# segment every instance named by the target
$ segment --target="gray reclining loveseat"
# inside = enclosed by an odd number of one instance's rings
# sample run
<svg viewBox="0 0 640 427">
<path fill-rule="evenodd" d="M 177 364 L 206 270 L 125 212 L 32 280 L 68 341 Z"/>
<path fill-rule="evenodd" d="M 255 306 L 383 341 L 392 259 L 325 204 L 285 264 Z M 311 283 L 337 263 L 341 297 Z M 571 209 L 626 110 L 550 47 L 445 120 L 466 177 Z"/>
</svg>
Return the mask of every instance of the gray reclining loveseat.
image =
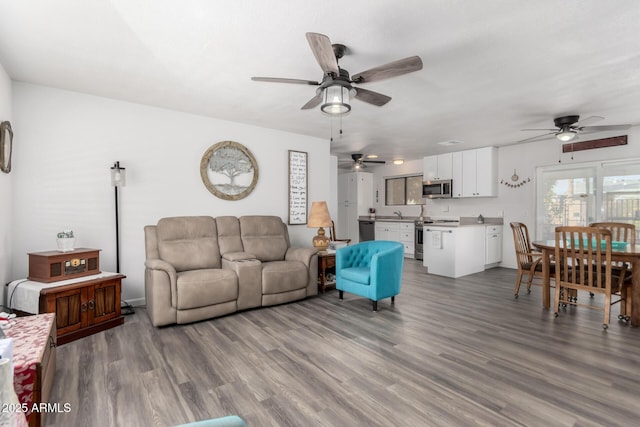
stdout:
<svg viewBox="0 0 640 427">
<path fill-rule="evenodd" d="M 287 227 L 278 216 L 252 216 L 234 217 L 186 216 L 160 219 L 156 225 L 145 226 L 145 288 L 147 311 L 154 326 L 187 323 L 220 316 L 250 308 L 273 305 L 302 299 L 317 294 L 317 251 L 313 248 L 291 248 Z"/>
</svg>

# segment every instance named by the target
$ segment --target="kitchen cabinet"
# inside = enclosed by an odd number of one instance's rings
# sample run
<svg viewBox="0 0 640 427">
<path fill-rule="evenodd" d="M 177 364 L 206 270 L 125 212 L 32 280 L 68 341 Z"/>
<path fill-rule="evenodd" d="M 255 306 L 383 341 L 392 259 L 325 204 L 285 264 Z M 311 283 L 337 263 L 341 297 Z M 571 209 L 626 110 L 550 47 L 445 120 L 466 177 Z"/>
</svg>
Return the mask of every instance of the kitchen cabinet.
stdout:
<svg viewBox="0 0 640 427">
<path fill-rule="evenodd" d="M 387 240 L 401 242 L 404 246 L 404 256 L 410 258 L 414 258 L 415 248 L 415 239 L 414 241 L 415 226 L 413 222 L 395 222 L 375 221 L 375 240 Z"/>
<path fill-rule="evenodd" d="M 452 164 L 452 197 L 497 197 L 497 148 L 493 147 L 486 147 L 479 149 L 469 150 L 453 153 Z"/>
<path fill-rule="evenodd" d="M 485 227 L 479 226 L 451 227 L 425 226 L 423 235 L 424 239 L 424 255 L 423 264 L 427 269 L 427 273 L 455 278 L 483 271 L 485 263 Z"/>
<path fill-rule="evenodd" d="M 502 261 L 502 233 L 503 229 L 502 225 L 487 225 L 486 228 L 485 253 L 485 265 L 490 268 L 495 266 Z"/>
<path fill-rule="evenodd" d="M 400 223 L 396 222 L 390 222 L 376 221 L 375 226 L 375 240 L 383 240 L 400 241 L 400 229 L 399 227 Z"/>
<path fill-rule="evenodd" d="M 348 238 L 355 243 L 359 242 L 359 231 L 358 216 L 369 216 L 369 208 L 373 207 L 373 174 L 362 172 L 355 172 L 338 175 L 338 215 L 336 223 L 336 234 L 342 238 Z"/>
<path fill-rule="evenodd" d="M 445 180 L 452 179 L 453 176 L 452 171 L 452 153 L 447 153 L 439 155 L 424 157 L 423 168 L 424 181 Z"/>
<path fill-rule="evenodd" d="M 404 256 L 408 258 L 414 258 L 415 252 L 415 222 L 408 223 L 402 222 L 400 225 L 399 235 L 400 234 L 399 240 L 404 246 Z"/>
</svg>

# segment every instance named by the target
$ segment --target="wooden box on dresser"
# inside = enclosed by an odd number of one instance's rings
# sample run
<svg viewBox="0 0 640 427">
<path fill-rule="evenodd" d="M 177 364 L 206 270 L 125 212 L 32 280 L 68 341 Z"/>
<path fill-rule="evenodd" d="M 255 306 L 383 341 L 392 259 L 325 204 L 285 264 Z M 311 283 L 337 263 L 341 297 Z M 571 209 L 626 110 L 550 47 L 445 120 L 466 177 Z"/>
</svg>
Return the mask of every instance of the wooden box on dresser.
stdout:
<svg viewBox="0 0 640 427">
<path fill-rule="evenodd" d="M 58 343 L 62 344 L 123 324 L 125 319 L 121 314 L 121 280 L 127 276 L 119 274 L 108 276 L 66 285 L 45 288 L 41 290 L 39 301 L 39 313 L 56 313 L 56 324 L 58 332 Z"/>
</svg>

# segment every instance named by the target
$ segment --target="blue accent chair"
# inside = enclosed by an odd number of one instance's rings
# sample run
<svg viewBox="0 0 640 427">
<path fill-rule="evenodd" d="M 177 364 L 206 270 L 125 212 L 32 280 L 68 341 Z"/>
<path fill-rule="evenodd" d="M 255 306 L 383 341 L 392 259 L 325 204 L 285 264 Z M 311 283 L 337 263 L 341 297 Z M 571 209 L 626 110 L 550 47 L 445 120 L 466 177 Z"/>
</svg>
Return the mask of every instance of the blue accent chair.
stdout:
<svg viewBox="0 0 640 427">
<path fill-rule="evenodd" d="M 339 298 L 343 300 L 343 291 L 368 298 L 373 301 L 373 311 L 377 311 L 377 302 L 382 299 L 391 297 L 391 302 L 394 303 L 396 295 L 400 293 L 404 255 L 404 245 L 398 242 L 379 240 L 367 241 L 341 248 L 336 251 L 336 287 L 339 291 Z"/>
</svg>

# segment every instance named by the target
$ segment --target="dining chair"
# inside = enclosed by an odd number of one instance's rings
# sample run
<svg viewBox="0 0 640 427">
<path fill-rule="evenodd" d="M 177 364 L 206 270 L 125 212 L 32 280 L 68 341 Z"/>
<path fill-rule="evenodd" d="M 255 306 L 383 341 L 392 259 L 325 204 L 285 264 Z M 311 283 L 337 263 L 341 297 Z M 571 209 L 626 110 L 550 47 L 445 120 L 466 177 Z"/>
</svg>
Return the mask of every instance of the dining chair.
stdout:
<svg viewBox="0 0 640 427">
<path fill-rule="evenodd" d="M 591 227 L 597 227 L 606 229 L 610 231 L 611 235 L 612 241 L 618 241 L 630 243 L 631 245 L 635 245 L 636 239 L 636 228 L 634 224 L 615 222 L 596 222 L 589 225 Z"/>
<path fill-rule="evenodd" d="M 518 270 L 514 292 L 515 299 L 519 297 L 519 291 L 522 280 L 525 275 L 527 276 L 527 293 L 531 293 L 531 287 L 534 277 L 542 278 L 543 274 L 542 267 L 542 254 L 538 252 L 532 247 L 527 226 L 523 223 L 519 222 L 510 222 L 513 234 Z M 551 278 L 553 278 L 554 270 L 553 263 L 550 267 Z"/>
<path fill-rule="evenodd" d="M 336 236 L 335 228 L 335 224 L 333 220 L 331 222 L 331 226 L 329 234 L 330 240 L 330 241 L 345 242 L 346 242 L 347 246 L 351 241 L 351 239 L 338 239 Z"/>
<path fill-rule="evenodd" d="M 615 222 L 596 222 L 591 224 L 588 226 L 603 228 L 609 230 L 611 233 L 612 242 L 626 242 L 634 246 L 636 242 L 636 228 L 634 224 Z M 628 320 L 628 316 L 631 312 L 631 307 L 632 301 L 631 294 L 630 292 L 624 306 L 621 306 L 619 318 L 620 319 Z M 631 282 L 633 273 L 630 264 L 621 262 L 613 264 L 614 275 L 624 263 L 628 272 L 626 280 Z M 630 287 L 631 283 L 628 284 Z"/>
<path fill-rule="evenodd" d="M 614 273 L 612 261 L 611 231 L 599 227 L 563 226 L 555 228 L 555 259 L 556 263 L 555 276 L 556 285 L 554 302 L 555 316 L 558 317 L 561 303 L 564 308 L 568 305 L 581 306 L 604 311 L 602 327 L 607 330 L 609 324 L 611 305 L 625 301 L 630 288 L 626 279 L 626 264 Z M 603 306 L 597 304 L 597 300 L 593 300 L 588 304 L 578 302 L 576 298 L 571 298 L 571 291 L 584 291 L 605 296 Z"/>
</svg>

